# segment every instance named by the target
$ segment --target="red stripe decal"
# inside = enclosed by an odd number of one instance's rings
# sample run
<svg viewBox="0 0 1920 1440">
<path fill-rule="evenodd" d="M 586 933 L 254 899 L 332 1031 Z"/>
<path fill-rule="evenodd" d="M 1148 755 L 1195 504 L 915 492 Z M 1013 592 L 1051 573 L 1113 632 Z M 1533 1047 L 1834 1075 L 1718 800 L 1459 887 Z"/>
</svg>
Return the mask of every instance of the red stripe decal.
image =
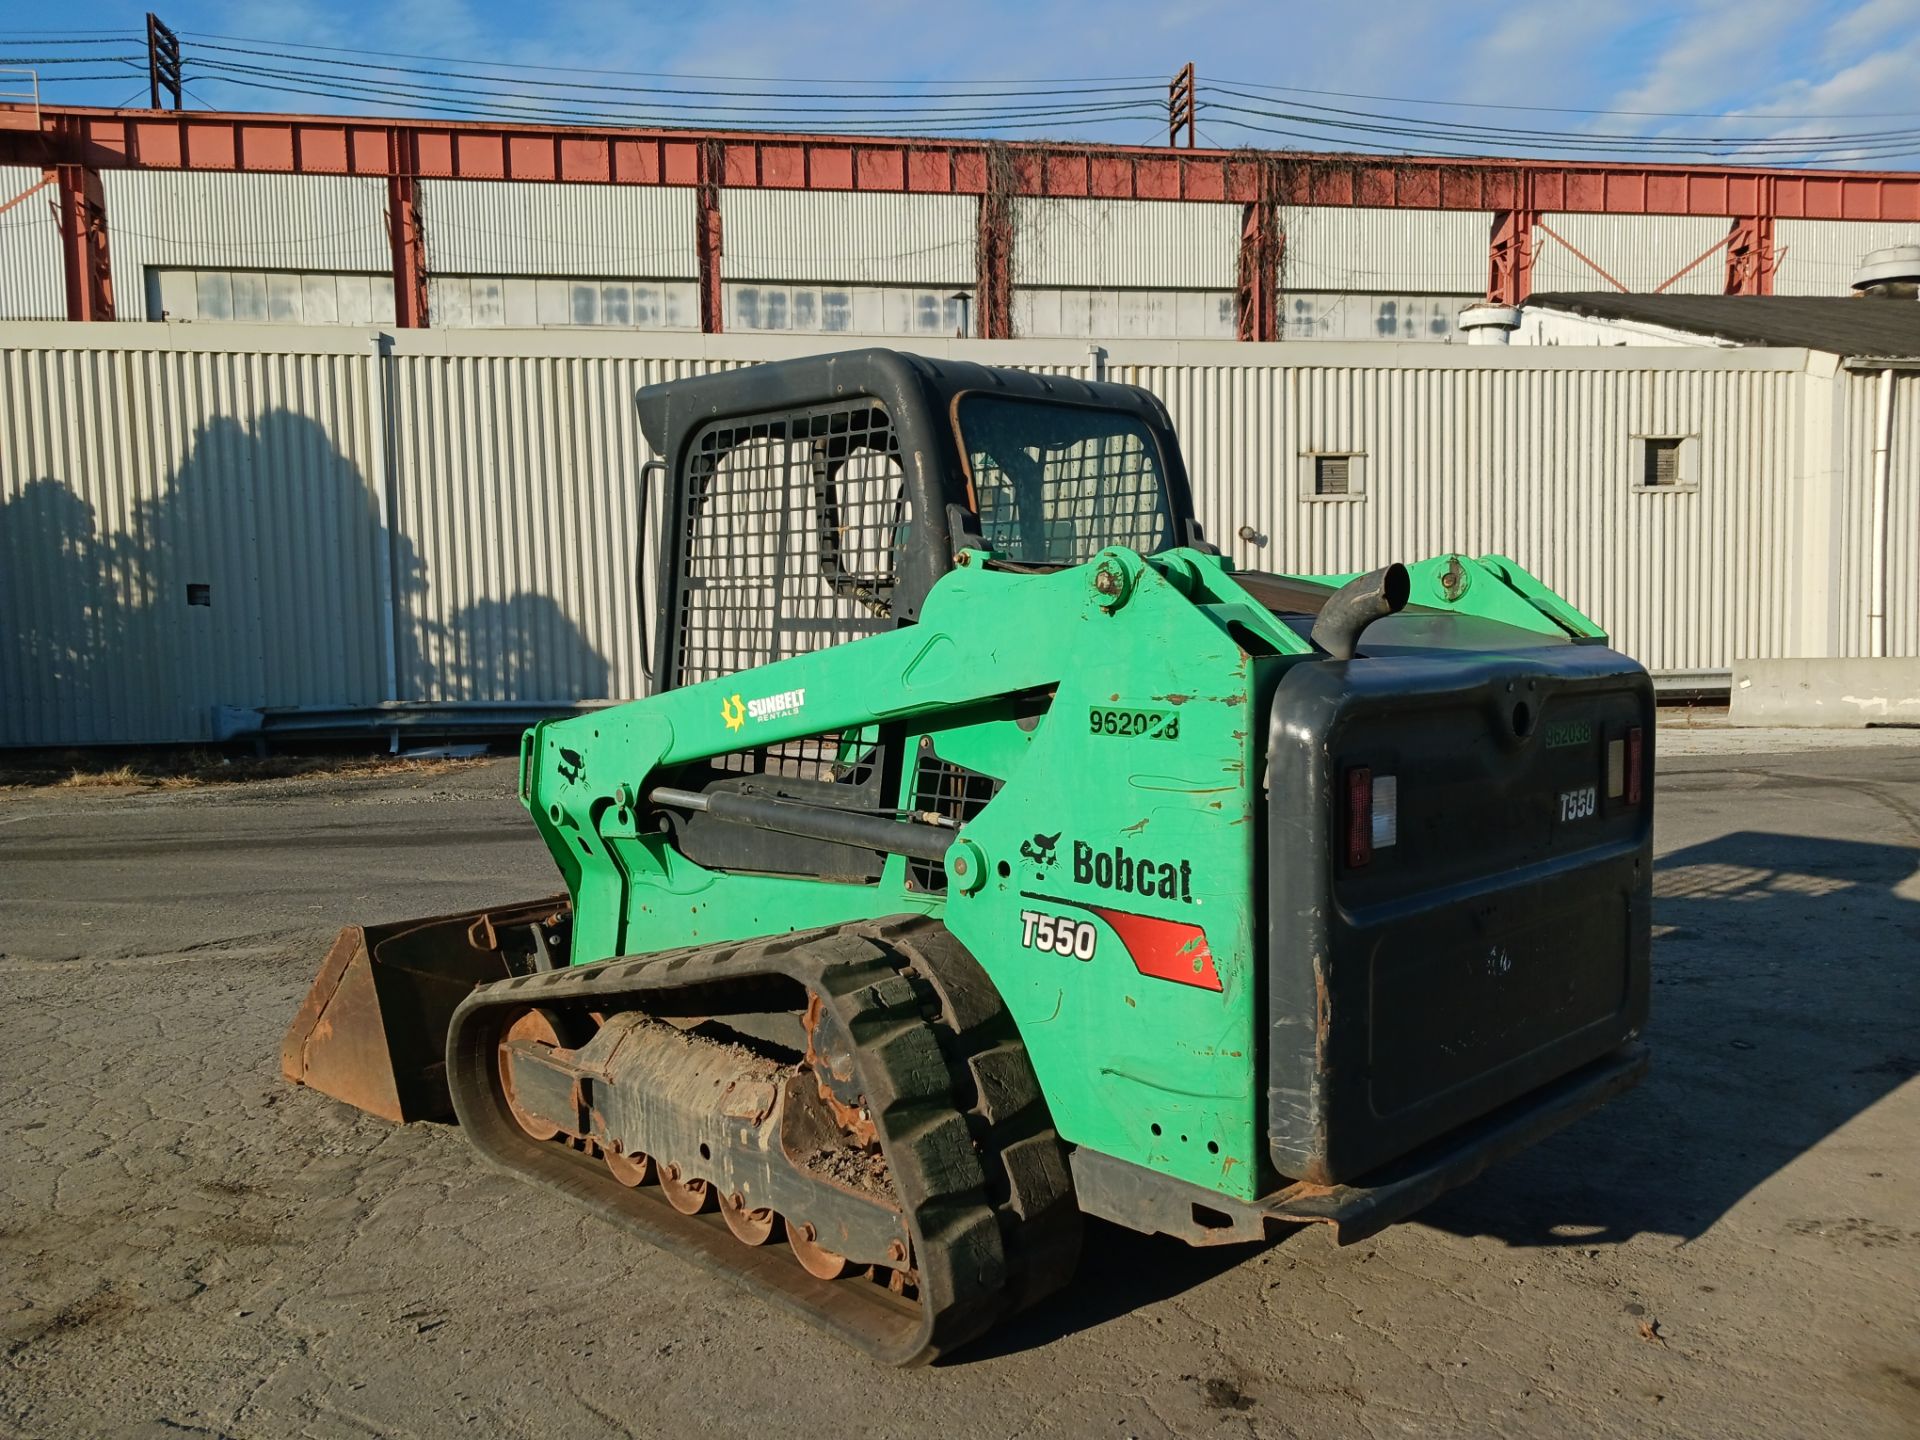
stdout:
<svg viewBox="0 0 1920 1440">
<path fill-rule="evenodd" d="M 1088 907 L 1115 931 L 1141 974 L 1216 992 L 1224 991 L 1203 929 L 1196 925 L 1096 907 Z"/>
</svg>

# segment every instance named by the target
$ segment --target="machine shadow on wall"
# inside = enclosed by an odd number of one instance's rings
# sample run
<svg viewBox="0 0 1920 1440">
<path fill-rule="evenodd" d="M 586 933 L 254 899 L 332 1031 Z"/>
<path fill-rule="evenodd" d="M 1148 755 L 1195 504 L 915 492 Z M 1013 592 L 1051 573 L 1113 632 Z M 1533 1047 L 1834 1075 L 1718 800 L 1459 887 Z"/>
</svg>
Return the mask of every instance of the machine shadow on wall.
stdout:
<svg viewBox="0 0 1920 1440">
<path fill-rule="evenodd" d="M 249 425 L 221 416 L 198 428 L 181 465 L 157 496 L 138 501 L 125 531 L 104 525 L 93 504 L 62 475 L 40 475 L 0 502 L 0 624 L 21 668 L 4 682 L 18 697 L 0 709 L 0 743 L 64 744 L 198 739 L 213 707 L 348 706 L 393 699 L 557 702 L 608 697 L 611 666 L 550 596 L 529 591 L 476 599 L 442 620 L 431 603 L 432 575 L 413 540 L 382 525 L 379 502 L 368 480 L 312 419 L 275 409 Z M 386 673 L 382 571 L 392 564 L 396 695 Z M 26 717 L 73 716 L 72 734 L 13 733 L 16 706 Z M 464 544 L 512 544 L 512 530 L 481 517 Z M 482 574 L 526 568 L 475 565 Z"/>
</svg>

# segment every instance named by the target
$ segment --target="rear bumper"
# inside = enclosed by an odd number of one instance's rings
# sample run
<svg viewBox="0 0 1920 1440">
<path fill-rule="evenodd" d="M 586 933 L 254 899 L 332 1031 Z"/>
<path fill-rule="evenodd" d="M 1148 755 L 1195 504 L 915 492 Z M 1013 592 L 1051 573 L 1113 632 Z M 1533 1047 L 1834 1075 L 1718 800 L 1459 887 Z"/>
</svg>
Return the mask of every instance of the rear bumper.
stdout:
<svg viewBox="0 0 1920 1440">
<path fill-rule="evenodd" d="M 1633 1042 L 1350 1184 L 1327 1187 L 1293 1185 L 1261 1203 L 1269 1218 L 1292 1223 L 1323 1223 L 1332 1226 L 1336 1243 L 1344 1245 L 1361 1241 L 1410 1216 L 1446 1192 L 1478 1177 L 1487 1167 L 1538 1142 L 1634 1086 L 1646 1075 L 1651 1059 L 1644 1043 Z"/>
<path fill-rule="evenodd" d="M 1646 1045 L 1634 1041 L 1349 1184 L 1322 1187 L 1298 1182 L 1253 1202 L 1240 1201 L 1083 1148 L 1071 1156 L 1078 1203 L 1082 1211 L 1138 1230 L 1166 1234 L 1198 1247 L 1263 1240 L 1275 1225 L 1325 1224 L 1338 1245 L 1352 1245 L 1417 1212 L 1441 1195 L 1478 1177 L 1485 1169 L 1543 1139 L 1636 1085 L 1650 1067 Z"/>
</svg>

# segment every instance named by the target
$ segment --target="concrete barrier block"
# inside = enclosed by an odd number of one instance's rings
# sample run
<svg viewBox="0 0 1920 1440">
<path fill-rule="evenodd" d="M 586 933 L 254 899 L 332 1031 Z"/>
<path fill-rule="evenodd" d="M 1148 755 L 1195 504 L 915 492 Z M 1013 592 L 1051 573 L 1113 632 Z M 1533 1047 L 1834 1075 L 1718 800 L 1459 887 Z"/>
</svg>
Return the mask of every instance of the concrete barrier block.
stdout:
<svg viewBox="0 0 1920 1440">
<path fill-rule="evenodd" d="M 1728 723 L 1738 726 L 1798 726 L 1832 728 L 1860 728 L 1872 726 L 1920 726 L 1920 658 L 1815 658 L 1734 662 Z"/>
</svg>

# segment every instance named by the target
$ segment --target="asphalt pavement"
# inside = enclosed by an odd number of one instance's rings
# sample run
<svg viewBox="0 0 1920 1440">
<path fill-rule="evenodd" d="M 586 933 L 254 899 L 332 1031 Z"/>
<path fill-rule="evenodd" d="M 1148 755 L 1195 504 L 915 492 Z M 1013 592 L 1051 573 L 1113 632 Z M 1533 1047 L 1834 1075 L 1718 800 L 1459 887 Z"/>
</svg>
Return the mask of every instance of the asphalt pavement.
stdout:
<svg viewBox="0 0 1920 1440">
<path fill-rule="evenodd" d="M 1920 740 L 1758 753 L 1749 737 L 1669 747 L 1659 779 L 1653 1075 L 1641 1088 L 1369 1242 L 1340 1250 L 1313 1232 L 1270 1246 L 1205 1252 L 1095 1224 L 1075 1288 L 948 1363 L 916 1373 L 884 1371 L 695 1269 L 478 1163 L 453 1125 L 393 1127 L 280 1081 L 278 1041 L 337 926 L 551 893 L 556 876 L 513 798 L 509 761 L 433 776 L 284 781 L 169 791 L 12 790 L 0 798 L 0 1435 L 42 1437 L 653 1436 L 1459 1435 L 1916 1436 L 1920 1423 Z"/>
</svg>

